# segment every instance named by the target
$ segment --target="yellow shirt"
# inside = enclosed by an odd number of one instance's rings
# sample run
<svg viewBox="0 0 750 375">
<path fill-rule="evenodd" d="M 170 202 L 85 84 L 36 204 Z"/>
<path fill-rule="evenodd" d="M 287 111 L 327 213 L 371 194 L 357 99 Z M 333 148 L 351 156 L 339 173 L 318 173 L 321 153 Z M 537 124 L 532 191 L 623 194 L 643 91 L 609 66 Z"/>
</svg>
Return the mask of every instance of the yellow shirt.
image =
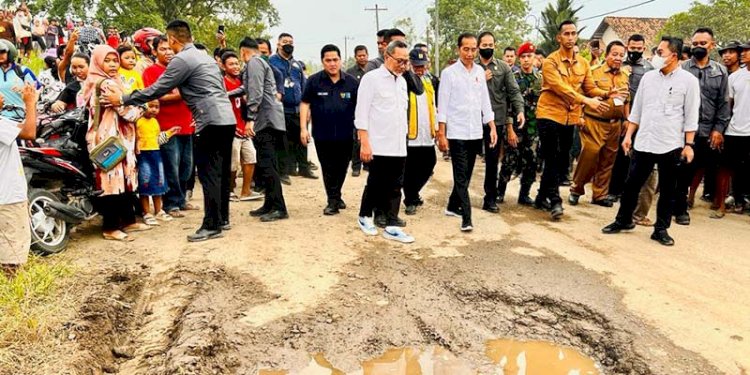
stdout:
<svg viewBox="0 0 750 375">
<path fill-rule="evenodd" d="M 537 106 L 536 119 L 547 119 L 563 125 L 578 124 L 581 115 L 583 102 L 586 97 L 600 97 L 605 96 L 609 93 L 596 87 L 589 64 L 584 58 L 577 54 L 571 59 L 562 56 L 559 50 L 552 53 L 544 61 L 542 67 L 542 91 Z"/>
<path fill-rule="evenodd" d="M 119 67 L 118 73 L 119 72 L 121 79 L 124 88 L 125 94 L 129 94 L 136 90 L 143 90 L 145 87 L 141 75 L 138 71 L 134 70 L 127 70 Z"/>
<path fill-rule="evenodd" d="M 160 131 L 160 127 L 158 122 L 155 117 L 149 119 L 142 117 L 137 122 L 137 135 L 138 149 L 141 151 L 152 151 L 159 150 L 158 138 Z"/>
</svg>

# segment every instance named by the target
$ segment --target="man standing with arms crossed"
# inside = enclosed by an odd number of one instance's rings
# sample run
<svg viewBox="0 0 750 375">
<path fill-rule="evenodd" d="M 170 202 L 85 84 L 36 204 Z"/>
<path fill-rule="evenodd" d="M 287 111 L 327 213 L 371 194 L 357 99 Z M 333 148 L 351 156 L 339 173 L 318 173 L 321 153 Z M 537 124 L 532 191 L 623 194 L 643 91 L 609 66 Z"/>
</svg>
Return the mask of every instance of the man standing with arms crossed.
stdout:
<svg viewBox="0 0 750 375">
<path fill-rule="evenodd" d="M 624 95 L 628 89 L 620 90 L 614 88 L 609 92 L 597 88 L 591 75 L 589 63 L 574 51 L 578 37 L 577 28 L 574 22 L 567 20 L 559 25 L 557 37 L 560 47 L 545 60 L 542 67 L 543 83 L 542 90 L 537 109 L 537 124 L 540 136 L 541 154 L 544 164 L 539 193 L 536 198 L 535 207 L 542 209 L 549 209 L 552 220 L 559 220 L 563 214 L 562 202 L 559 192 L 560 178 L 567 173 L 568 160 L 573 140 L 574 126 L 580 126 L 582 105 L 601 113 L 609 110 L 609 105 L 598 98 Z"/>
</svg>

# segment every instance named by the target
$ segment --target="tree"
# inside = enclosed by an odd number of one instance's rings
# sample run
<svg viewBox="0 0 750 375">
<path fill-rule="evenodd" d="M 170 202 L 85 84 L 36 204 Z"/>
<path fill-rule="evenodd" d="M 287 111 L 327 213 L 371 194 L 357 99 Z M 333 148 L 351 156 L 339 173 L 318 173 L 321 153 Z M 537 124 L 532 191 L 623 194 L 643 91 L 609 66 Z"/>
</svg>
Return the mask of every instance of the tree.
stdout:
<svg viewBox="0 0 750 375">
<path fill-rule="evenodd" d="M 406 17 L 395 21 L 393 24 L 393 28 L 400 29 L 406 36 L 406 40 L 412 45 L 419 42 L 412 19 L 410 17 Z"/>
<path fill-rule="evenodd" d="M 548 4 L 546 8 L 542 11 L 542 25 L 539 31 L 542 37 L 543 41 L 538 47 L 548 54 L 558 49 L 559 45 L 556 39 L 558 32 L 559 25 L 566 20 L 570 20 L 576 23 L 578 22 L 578 12 L 583 8 L 580 6 L 573 8 L 573 0 L 558 0 L 555 6 Z M 584 28 L 578 30 L 579 34 Z"/>
<path fill-rule="evenodd" d="M 242 37 L 247 36 L 258 37 L 266 28 L 277 25 L 279 21 L 278 12 L 269 0 L 245 0 L 241 1 L 231 0 L 36 0 L 30 4 L 31 9 L 48 11 L 52 17 L 62 18 L 69 14 L 85 19 L 95 9 L 96 18 L 106 25 L 113 25 L 122 31 L 133 32 L 142 27 L 153 27 L 162 30 L 169 21 L 176 19 L 183 19 L 190 23 L 195 39 L 211 47 L 218 45 L 215 36 L 219 25 L 225 25 L 228 46 L 237 46 Z"/>
<path fill-rule="evenodd" d="M 668 21 L 662 31 L 662 35 L 669 35 L 688 39 L 698 27 L 709 27 L 714 30 L 716 39 L 720 43 L 725 43 L 731 40 L 750 41 L 750 25 L 747 21 L 748 9 L 750 9 L 750 0 L 710 0 L 706 3 L 694 2 L 688 11 L 675 14 Z"/>
<path fill-rule="evenodd" d="M 449 58 L 457 56 L 456 49 L 457 36 L 464 32 L 471 32 L 478 33 L 484 31 L 491 31 L 496 37 L 496 48 L 500 51 L 508 45 L 516 46 L 522 42 L 522 36 L 527 34 L 531 27 L 525 22 L 525 18 L 530 8 L 527 0 L 484 0 L 479 2 L 470 0 L 452 0 L 450 1 L 440 1 L 438 5 L 439 17 L 439 31 L 440 39 L 433 43 L 430 54 L 434 55 L 434 48 L 440 48 L 441 63 L 445 63 Z M 434 6 L 427 9 L 431 19 L 429 29 L 434 30 L 436 25 L 435 21 L 438 14 Z"/>
</svg>

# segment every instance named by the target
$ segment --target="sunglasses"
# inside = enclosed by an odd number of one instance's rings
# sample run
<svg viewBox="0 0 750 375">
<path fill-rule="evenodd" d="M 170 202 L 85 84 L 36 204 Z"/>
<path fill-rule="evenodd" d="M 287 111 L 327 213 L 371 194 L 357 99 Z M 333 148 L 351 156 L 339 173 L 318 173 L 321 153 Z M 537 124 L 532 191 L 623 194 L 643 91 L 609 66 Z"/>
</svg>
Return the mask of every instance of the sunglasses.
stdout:
<svg viewBox="0 0 750 375">
<path fill-rule="evenodd" d="M 397 63 L 402 66 L 406 66 L 409 62 L 409 59 L 398 59 L 389 53 L 386 55 L 395 60 L 396 60 Z"/>
</svg>

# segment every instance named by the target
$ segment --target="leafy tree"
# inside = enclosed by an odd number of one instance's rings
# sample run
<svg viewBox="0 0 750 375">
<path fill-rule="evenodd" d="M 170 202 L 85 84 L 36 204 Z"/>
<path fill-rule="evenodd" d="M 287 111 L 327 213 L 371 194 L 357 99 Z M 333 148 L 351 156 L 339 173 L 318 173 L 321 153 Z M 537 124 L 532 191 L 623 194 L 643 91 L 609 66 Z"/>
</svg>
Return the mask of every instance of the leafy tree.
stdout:
<svg viewBox="0 0 750 375">
<path fill-rule="evenodd" d="M 439 40 L 433 42 L 430 54 L 434 55 L 434 48 L 440 48 L 441 63 L 444 67 L 446 60 L 457 56 L 456 49 L 456 43 L 458 35 L 464 32 L 471 32 L 478 33 L 484 31 L 491 31 L 495 35 L 497 48 L 500 52 L 504 47 L 509 45 L 516 46 L 522 42 L 521 37 L 530 31 L 530 26 L 526 23 L 524 18 L 530 9 L 528 0 L 486 0 L 482 1 L 462 0 L 453 0 L 449 1 L 439 1 L 437 12 L 434 5 L 427 10 L 431 18 L 429 30 L 435 30 L 435 19 L 439 12 Z"/>
<path fill-rule="evenodd" d="M 725 43 L 731 40 L 750 41 L 750 24 L 747 20 L 748 10 L 750 6 L 750 0 L 710 0 L 706 3 L 695 1 L 688 11 L 675 14 L 670 18 L 662 31 L 662 35 L 670 35 L 680 37 L 689 38 L 698 27 L 709 27 L 714 30 L 716 39 L 720 43 Z"/>
<path fill-rule="evenodd" d="M 578 13 L 583 6 L 573 7 L 573 0 L 557 0 L 556 5 L 548 4 L 546 8 L 542 11 L 542 25 L 539 31 L 542 37 L 542 42 L 538 47 L 548 54 L 558 49 L 559 47 L 556 37 L 560 23 L 566 20 L 570 20 L 577 23 L 578 21 Z M 579 34 L 585 27 L 578 30 Z"/>
<path fill-rule="evenodd" d="M 419 42 L 412 19 L 410 17 L 406 17 L 395 21 L 393 24 L 393 28 L 397 28 L 404 32 L 406 36 L 407 41 L 412 45 Z"/>
</svg>

